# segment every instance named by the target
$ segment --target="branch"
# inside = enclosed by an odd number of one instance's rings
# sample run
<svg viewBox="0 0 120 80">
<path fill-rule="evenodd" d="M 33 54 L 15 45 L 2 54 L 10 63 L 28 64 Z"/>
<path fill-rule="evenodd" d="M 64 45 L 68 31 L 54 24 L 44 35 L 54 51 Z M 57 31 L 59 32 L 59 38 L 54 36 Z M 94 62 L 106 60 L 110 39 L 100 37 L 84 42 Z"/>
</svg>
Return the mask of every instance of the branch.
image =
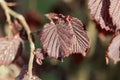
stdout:
<svg viewBox="0 0 120 80">
<path fill-rule="evenodd" d="M 11 31 L 12 32 L 13 27 L 10 15 L 8 12 L 7 8 L 6 10 L 7 6 L 1 3 L 1 7 L 4 9 L 6 17 L 6 20 Z M 12 34 L 11 32 L 12 36 L 14 35 Z"/>
<path fill-rule="evenodd" d="M 29 80 L 32 80 L 32 70 L 33 64 L 34 54 L 33 53 L 35 49 L 35 46 L 33 40 L 32 41 L 31 31 L 24 17 L 20 14 L 16 12 L 9 8 L 7 4 L 4 0 L 0 0 L 0 3 L 5 12 L 7 19 L 8 23 L 11 24 L 10 15 L 18 19 L 19 19 L 19 20 L 23 26 L 27 33 L 29 42 L 30 44 L 31 51 L 30 54 L 29 66 L 28 70 Z"/>
</svg>

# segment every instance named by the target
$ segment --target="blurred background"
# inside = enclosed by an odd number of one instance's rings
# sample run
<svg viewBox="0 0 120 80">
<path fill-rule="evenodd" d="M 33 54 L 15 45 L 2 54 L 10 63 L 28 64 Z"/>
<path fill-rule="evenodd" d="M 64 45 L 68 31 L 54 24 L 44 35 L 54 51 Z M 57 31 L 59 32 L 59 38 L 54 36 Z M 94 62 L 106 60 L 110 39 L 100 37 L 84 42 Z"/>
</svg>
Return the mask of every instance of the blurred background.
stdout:
<svg viewBox="0 0 120 80">
<path fill-rule="evenodd" d="M 84 57 L 80 54 L 77 54 L 71 55 L 63 60 L 63 62 L 51 58 L 47 58 L 44 60 L 42 65 L 38 65 L 35 61 L 34 64 L 33 72 L 43 80 L 120 80 L 120 63 L 118 63 L 115 65 L 113 65 L 113 61 L 111 61 L 111 59 L 109 64 L 106 64 L 106 58 L 105 60 L 106 52 L 106 51 L 112 36 L 112 32 L 107 32 L 98 27 L 100 26 L 94 22 L 90 16 L 89 11 L 87 7 L 87 4 L 88 0 L 6 0 L 9 2 L 16 2 L 16 6 L 10 7 L 14 10 L 24 15 L 26 19 L 35 38 L 35 42 L 36 48 L 40 48 L 41 46 L 40 42 L 39 41 L 40 36 L 39 34 L 42 28 L 45 23 L 50 22 L 44 15 L 47 13 L 55 12 L 56 13 L 60 13 L 66 15 L 70 15 L 77 18 L 81 20 L 84 25 L 85 30 L 88 32 L 89 37 L 91 41 L 91 48 L 90 48 L 86 57 Z M 14 80 L 13 78 L 15 78 L 19 73 L 23 66 L 28 64 L 29 56 L 29 47 L 28 41 L 26 41 L 24 42 L 25 46 L 22 55 L 17 58 L 11 65 L 5 66 L 1 66 L 0 69 L 0 80 Z M 0 37 L 2 37 L 8 35 L 8 27 L 6 31 L 5 24 L 6 26 L 5 19 L 5 18 L 3 10 L 1 8 L 0 13 Z M 36 35 L 37 33 L 37 37 Z"/>
</svg>

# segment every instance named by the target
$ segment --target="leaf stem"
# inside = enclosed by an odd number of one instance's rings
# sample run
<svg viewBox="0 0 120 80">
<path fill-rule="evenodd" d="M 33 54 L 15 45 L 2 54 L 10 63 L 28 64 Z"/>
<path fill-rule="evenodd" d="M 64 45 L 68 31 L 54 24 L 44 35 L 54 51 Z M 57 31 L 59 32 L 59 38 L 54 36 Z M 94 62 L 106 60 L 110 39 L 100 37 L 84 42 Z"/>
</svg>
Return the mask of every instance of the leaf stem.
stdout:
<svg viewBox="0 0 120 80">
<path fill-rule="evenodd" d="M 0 0 L 0 3 L 5 12 L 7 18 L 10 22 L 10 15 L 11 15 L 16 18 L 19 19 L 19 20 L 23 26 L 27 33 L 29 42 L 30 44 L 30 51 L 31 49 L 30 54 L 30 58 L 28 67 L 28 71 L 29 79 L 27 80 L 32 80 L 32 69 L 33 65 L 34 55 L 33 53 L 35 49 L 35 46 L 31 35 L 31 31 L 24 17 L 20 14 L 14 11 L 8 7 L 6 2 L 4 0 Z"/>
</svg>

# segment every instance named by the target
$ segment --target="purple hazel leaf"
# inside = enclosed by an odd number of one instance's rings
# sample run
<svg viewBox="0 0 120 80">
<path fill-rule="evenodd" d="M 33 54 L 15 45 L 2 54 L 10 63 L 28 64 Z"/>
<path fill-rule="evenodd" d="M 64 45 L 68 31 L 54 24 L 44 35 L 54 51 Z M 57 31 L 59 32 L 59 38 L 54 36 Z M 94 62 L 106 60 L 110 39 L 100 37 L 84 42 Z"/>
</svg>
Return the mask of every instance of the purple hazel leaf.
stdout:
<svg viewBox="0 0 120 80">
<path fill-rule="evenodd" d="M 21 39 L 19 38 L 9 38 L 5 37 L 7 38 L 0 38 L 0 65 L 7 65 L 11 63 L 15 58 L 18 52 L 18 50 L 21 45 Z"/>
<path fill-rule="evenodd" d="M 75 18 L 72 17 L 71 21 L 70 21 L 73 31 L 74 34 L 73 39 L 73 43 L 72 41 L 73 45 L 73 49 L 72 53 L 80 53 L 84 56 L 86 56 L 86 51 L 89 49 L 90 45 L 90 41 L 86 31 L 84 30 L 83 25 L 81 21 L 79 19 Z"/>
<path fill-rule="evenodd" d="M 69 54 L 67 53 L 72 53 L 72 41 L 71 43 L 73 34 L 71 33 L 71 29 L 68 27 L 64 25 L 61 24 L 65 24 L 61 21 L 60 23 L 55 25 L 54 23 L 46 24 L 43 29 L 41 40 L 41 41 L 43 45 L 43 48 L 46 52 L 47 50 L 48 56 L 52 57 L 57 58 L 60 56 L 66 56 Z"/>
<path fill-rule="evenodd" d="M 100 26 L 101 28 L 106 30 L 106 31 L 110 30 L 108 31 L 114 31 L 116 27 L 117 26 L 114 26 L 111 18 L 109 14 L 109 10 L 110 2 L 109 0 L 89 0 L 88 5 L 89 10 L 90 8 L 90 13 L 92 17 L 92 19 L 93 17 L 95 21 L 99 24 L 100 24 Z"/>
<path fill-rule="evenodd" d="M 118 35 L 117 35 L 114 37 L 113 38 L 108 48 L 107 53 L 108 58 L 112 59 L 114 62 L 114 63 L 118 63 L 116 62 L 120 61 L 120 34 Z"/>
<path fill-rule="evenodd" d="M 82 53 L 85 57 L 86 53 L 85 53 L 87 49 L 88 49 L 90 44 L 89 39 L 86 32 L 85 31 L 83 27 L 83 25 L 81 21 L 76 18 L 68 16 L 65 16 L 61 14 L 60 14 L 51 13 L 46 15 L 51 22 L 52 23 L 46 23 L 48 24 L 44 25 L 42 33 L 41 39 L 40 39 L 42 43 L 44 51 L 46 51 L 48 55 L 49 56 L 57 59 L 59 57 L 63 58 L 70 55 L 70 54 L 75 53 Z"/>
<path fill-rule="evenodd" d="M 116 25 L 116 30 L 120 29 L 120 21 L 119 23 L 120 19 L 120 0 L 110 0 L 111 3 L 109 11 L 110 11 L 110 15 L 112 18 L 113 24 Z"/>
</svg>

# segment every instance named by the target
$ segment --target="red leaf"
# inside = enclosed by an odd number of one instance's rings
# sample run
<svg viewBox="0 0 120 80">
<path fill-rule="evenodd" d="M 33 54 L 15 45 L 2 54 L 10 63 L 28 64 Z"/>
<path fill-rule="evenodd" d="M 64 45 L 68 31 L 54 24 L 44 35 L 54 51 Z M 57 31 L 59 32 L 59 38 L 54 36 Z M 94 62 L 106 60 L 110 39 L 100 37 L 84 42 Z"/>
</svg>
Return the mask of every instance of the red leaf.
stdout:
<svg viewBox="0 0 120 80">
<path fill-rule="evenodd" d="M 73 16 L 70 22 L 72 26 L 73 30 L 73 35 L 74 33 L 73 39 L 73 43 L 72 41 L 73 45 L 73 53 L 82 53 L 83 56 L 87 55 L 86 54 L 86 52 L 90 45 L 90 42 L 87 34 L 83 27 L 83 25 L 81 21 L 76 18 L 73 18 Z"/>
<path fill-rule="evenodd" d="M 0 38 L 0 65 L 6 65 L 11 63 L 14 59 L 17 54 L 19 48 L 21 43 L 21 40 L 18 38 Z"/>
<path fill-rule="evenodd" d="M 48 56 L 56 58 L 60 57 L 64 58 L 63 57 L 69 56 L 69 54 L 74 53 L 85 53 L 86 49 L 88 49 L 89 45 L 89 40 L 87 35 L 82 26 L 83 26 L 81 22 L 81 21 L 76 18 L 75 18 L 68 16 L 67 17 L 60 14 L 50 13 L 51 14 L 47 14 L 47 16 L 51 21 L 51 23 L 47 24 L 44 26 L 41 38 L 41 41 L 43 45 L 43 49 L 48 53 Z"/>
<path fill-rule="evenodd" d="M 120 18 L 120 0 L 109 0 L 111 1 L 110 10 L 110 15 L 112 18 L 114 26 L 115 24 L 117 28 L 116 29 L 116 30 L 120 29 L 120 22 L 119 24 Z"/>
<path fill-rule="evenodd" d="M 108 48 L 108 51 L 107 55 L 110 59 L 114 60 L 114 63 L 118 62 L 119 60 L 120 62 L 120 35 L 118 35 L 114 37 L 111 42 Z"/>
<path fill-rule="evenodd" d="M 98 24 L 100 24 L 100 26 L 101 28 L 107 30 L 105 31 L 111 30 L 109 31 L 114 31 L 116 27 L 113 25 L 112 20 L 109 14 L 109 10 L 110 2 L 109 0 L 89 0 L 88 5 L 89 10 L 90 8 L 90 13 L 91 15 Z"/>
<path fill-rule="evenodd" d="M 46 52 L 47 50 L 48 56 L 52 57 L 57 58 L 60 56 L 67 56 L 69 52 L 70 53 L 72 52 L 71 48 L 72 50 L 72 41 L 71 43 L 72 39 L 73 33 L 72 35 L 70 27 L 68 27 L 64 25 L 61 24 L 63 24 L 62 22 L 60 23 L 55 25 L 54 23 L 47 24 L 44 26 L 41 38 L 41 41 L 43 45 L 43 48 Z"/>
</svg>

